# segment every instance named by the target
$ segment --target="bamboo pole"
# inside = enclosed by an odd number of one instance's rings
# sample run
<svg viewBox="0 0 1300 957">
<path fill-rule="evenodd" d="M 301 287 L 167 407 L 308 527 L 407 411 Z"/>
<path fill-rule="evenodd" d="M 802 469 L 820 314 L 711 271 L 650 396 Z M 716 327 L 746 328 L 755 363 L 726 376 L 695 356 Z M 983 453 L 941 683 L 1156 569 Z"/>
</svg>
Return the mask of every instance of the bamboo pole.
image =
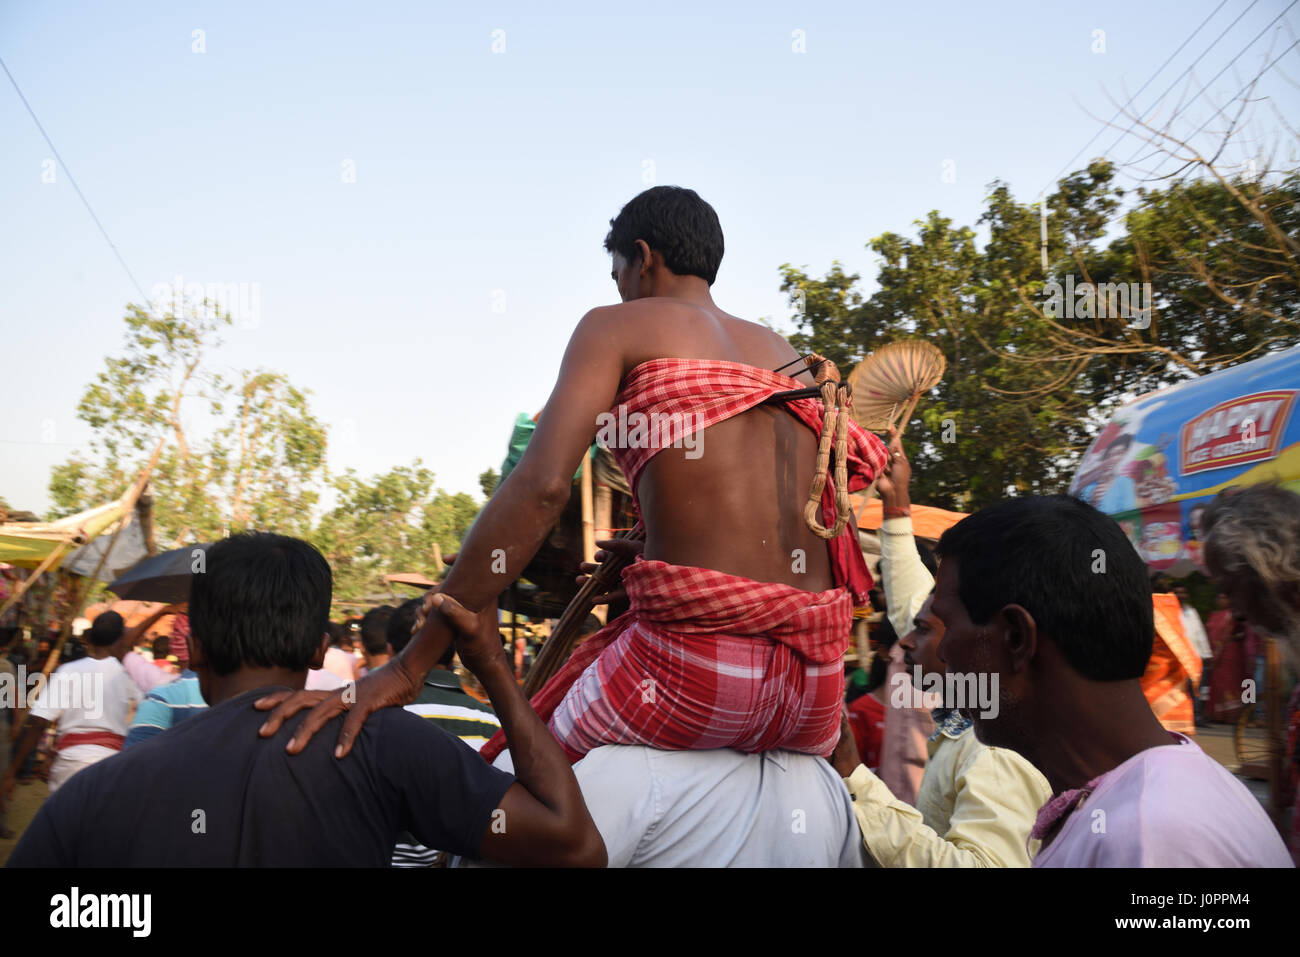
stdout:
<svg viewBox="0 0 1300 957">
<path fill-rule="evenodd" d="M 581 513 L 583 548 L 583 562 L 593 563 L 595 559 L 595 538 L 593 508 L 592 462 L 589 451 L 583 458 L 580 480 L 581 498 Z"/>
<path fill-rule="evenodd" d="M 71 602 L 58 638 L 48 657 L 42 672 L 47 680 L 61 653 L 62 648 L 71 633 L 72 623 L 83 609 L 85 599 L 96 582 L 121 531 L 129 525 L 134 515 L 136 504 L 146 488 L 150 476 L 166 443 L 166 435 L 159 442 L 147 463 L 124 499 L 124 513 L 117 525 L 92 574 L 87 577 L 85 585 Z"/>
<path fill-rule="evenodd" d="M 26 592 L 42 575 L 52 564 L 56 563 L 67 549 L 70 543 L 66 540 L 58 543 L 47 558 L 41 562 L 29 576 L 19 584 L 17 588 L 0 608 L 0 619 L 14 605 L 21 600 Z"/>
<path fill-rule="evenodd" d="M 612 491 L 609 485 L 602 483 L 596 483 L 594 491 L 594 505 L 595 535 L 597 540 L 607 539 L 612 533 L 613 510 Z"/>
<path fill-rule="evenodd" d="M 864 618 L 853 621 L 852 636 L 859 661 L 859 666 L 865 670 L 869 668 L 871 653 L 869 637 L 869 622 Z"/>
</svg>

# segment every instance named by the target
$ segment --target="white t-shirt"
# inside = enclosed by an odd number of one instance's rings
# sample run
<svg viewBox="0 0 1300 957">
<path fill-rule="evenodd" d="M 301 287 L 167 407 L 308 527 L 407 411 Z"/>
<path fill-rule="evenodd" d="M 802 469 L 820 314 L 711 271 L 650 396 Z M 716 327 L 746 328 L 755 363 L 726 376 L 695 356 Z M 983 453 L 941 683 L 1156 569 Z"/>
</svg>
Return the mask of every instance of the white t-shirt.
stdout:
<svg viewBox="0 0 1300 957">
<path fill-rule="evenodd" d="M 1194 607 L 1183 607 L 1181 616 L 1185 634 L 1203 661 L 1211 657 L 1211 650 L 1206 632 L 1199 614 Z"/>
<path fill-rule="evenodd" d="M 331 691 L 343 687 L 352 681 L 351 677 L 345 680 L 327 668 L 309 669 L 304 690 L 322 690 Z"/>
<path fill-rule="evenodd" d="M 342 648 L 332 647 L 327 650 L 323 663 L 322 670 L 335 674 L 344 683 L 354 680 L 354 663 L 356 659 Z"/>
<path fill-rule="evenodd" d="M 110 656 L 102 659 L 84 658 L 60 665 L 51 676 L 47 685 L 41 689 L 30 712 L 32 716 L 57 723 L 59 735 L 97 731 L 108 731 L 125 737 L 129 729 L 128 720 L 131 705 L 141 700 L 143 694 L 118 659 Z M 70 759 L 82 757 L 82 748 L 100 750 L 98 745 L 75 745 L 59 753 Z"/>
<path fill-rule="evenodd" d="M 829 762 L 814 755 L 782 751 L 748 754 L 732 750 L 668 751 L 641 746 L 616 745 L 596 748 L 573 767 L 590 813 L 605 842 L 609 867 L 866 867 L 860 830 L 848 791 Z M 508 749 L 494 764 L 513 771 Z"/>
</svg>

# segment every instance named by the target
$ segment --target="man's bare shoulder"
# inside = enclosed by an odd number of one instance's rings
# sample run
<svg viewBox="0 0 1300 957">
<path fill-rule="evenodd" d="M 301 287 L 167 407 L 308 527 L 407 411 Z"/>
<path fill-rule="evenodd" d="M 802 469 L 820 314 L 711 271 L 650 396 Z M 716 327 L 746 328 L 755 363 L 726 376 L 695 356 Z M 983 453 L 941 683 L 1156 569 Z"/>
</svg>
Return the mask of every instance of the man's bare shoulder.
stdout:
<svg viewBox="0 0 1300 957">
<path fill-rule="evenodd" d="M 583 317 L 582 325 L 591 331 L 600 330 L 603 338 L 611 334 L 624 339 L 629 360 L 637 361 L 659 357 L 716 358 L 766 365 L 775 357 L 777 364 L 795 356 L 794 350 L 780 334 L 764 325 L 695 303 L 666 297 L 649 297 L 626 302 L 593 308 Z"/>
<path fill-rule="evenodd" d="M 696 304 L 684 300 L 666 297 L 648 297 L 607 305 L 594 307 L 584 316 L 584 320 L 619 322 L 632 320 L 654 322 L 678 321 L 687 317 L 715 316 L 710 311 Z"/>
</svg>

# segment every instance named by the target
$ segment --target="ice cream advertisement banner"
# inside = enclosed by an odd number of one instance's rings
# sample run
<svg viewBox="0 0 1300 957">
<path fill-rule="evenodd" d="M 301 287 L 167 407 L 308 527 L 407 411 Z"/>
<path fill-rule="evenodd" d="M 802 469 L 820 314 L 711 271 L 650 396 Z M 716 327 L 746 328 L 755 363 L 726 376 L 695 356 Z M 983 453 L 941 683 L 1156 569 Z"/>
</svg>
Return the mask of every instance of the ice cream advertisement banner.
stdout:
<svg viewBox="0 0 1300 957">
<path fill-rule="evenodd" d="M 1120 409 L 1092 443 L 1073 479 L 1070 492 L 1116 519 L 1147 563 L 1154 569 L 1179 575 L 1202 569 L 1199 517 L 1209 499 L 1226 487 L 1275 481 L 1300 491 L 1300 420 L 1293 414 L 1300 388 L 1300 351 L 1297 347 L 1143 396 Z"/>
</svg>

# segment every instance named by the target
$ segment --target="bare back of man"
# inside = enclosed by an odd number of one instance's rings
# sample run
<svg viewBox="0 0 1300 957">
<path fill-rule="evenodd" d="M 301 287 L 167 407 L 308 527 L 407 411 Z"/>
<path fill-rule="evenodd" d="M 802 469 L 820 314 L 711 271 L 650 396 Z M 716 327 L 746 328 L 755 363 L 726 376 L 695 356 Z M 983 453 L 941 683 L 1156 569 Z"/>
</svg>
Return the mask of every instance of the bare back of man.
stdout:
<svg viewBox="0 0 1300 957">
<path fill-rule="evenodd" d="M 826 542 L 810 532 L 802 516 L 816 461 L 817 436 L 780 406 L 761 406 L 707 428 L 693 452 L 673 447 L 657 452 L 642 474 L 637 491 L 647 535 L 644 557 L 674 564 L 708 568 L 758 581 L 777 582 L 816 592 L 832 587 Z M 723 360 L 770 370 L 787 365 L 786 373 L 812 385 L 813 379 L 799 364 L 788 366 L 798 355 L 780 335 L 758 324 L 739 319 L 714 306 L 664 297 L 637 299 L 602 311 L 601 321 L 610 327 L 609 347 L 622 351 L 622 377 L 644 362 L 662 358 Z"/>
</svg>

